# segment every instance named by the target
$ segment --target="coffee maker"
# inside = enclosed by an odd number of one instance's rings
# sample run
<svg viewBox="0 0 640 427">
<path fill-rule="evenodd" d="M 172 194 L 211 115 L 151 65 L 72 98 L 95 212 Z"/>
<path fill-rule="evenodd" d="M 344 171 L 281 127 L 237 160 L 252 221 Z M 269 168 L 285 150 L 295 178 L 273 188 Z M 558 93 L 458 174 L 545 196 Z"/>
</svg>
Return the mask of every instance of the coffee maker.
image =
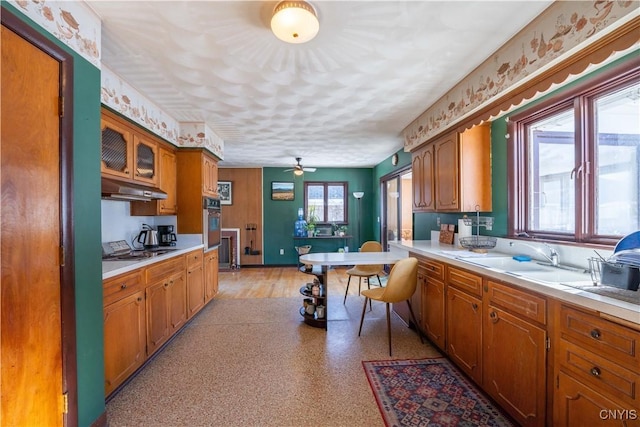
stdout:
<svg viewBox="0 0 640 427">
<path fill-rule="evenodd" d="M 174 231 L 174 225 L 157 225 L 158 235 L 158 241 L 160 246 L 176 246 L 177 237 Z"/>
</svg>

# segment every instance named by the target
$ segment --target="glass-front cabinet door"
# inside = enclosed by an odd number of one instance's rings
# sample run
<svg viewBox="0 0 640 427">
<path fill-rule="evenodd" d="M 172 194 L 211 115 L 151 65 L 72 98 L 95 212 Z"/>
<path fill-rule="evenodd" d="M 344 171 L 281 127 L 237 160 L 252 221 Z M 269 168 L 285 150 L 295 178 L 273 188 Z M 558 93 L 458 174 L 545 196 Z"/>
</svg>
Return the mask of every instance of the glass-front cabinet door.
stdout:
<svg viewBox="0 0 640 427">
<path fill-rule="evenodd" d="M 130 132 L 125 128 L 107 119 L 103 118 L 101 122 L 102 136 L 101 173 L 124 178 L 132 178 L 133 153 L 132 146 L 132 137 Z"/>
<path fill-rule="evenodd" d="M 156 185 L 158 180 L 157 173 L 157 162 L 158 156 L 157 149 L 157 144 L 134 135 L 134 139 L 135 173 L 133 178 L 138 181 L 142 181 Z"/>
</svg>

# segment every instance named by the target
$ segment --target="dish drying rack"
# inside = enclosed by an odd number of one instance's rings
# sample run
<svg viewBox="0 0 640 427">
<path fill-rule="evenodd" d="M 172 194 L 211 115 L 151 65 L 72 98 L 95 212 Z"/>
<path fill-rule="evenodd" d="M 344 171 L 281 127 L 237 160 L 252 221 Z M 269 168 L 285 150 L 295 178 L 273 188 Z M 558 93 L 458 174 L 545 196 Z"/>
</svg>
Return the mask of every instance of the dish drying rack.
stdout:
<svg viewBox="0 0 640 427">
<path fill-rule="evenodd" d="M 486 250 L 495 248 L 497 241 L 496 237 L 479 235 L 480 226 L 491 229 L 493 225 L 494 218 L 481 216 L 479 215 L 479 211 L 476 211 L 476 217 L 465 217 L 463 220 L 465 225 L 475 227 L 477 234 L 467 237 L 460 238 L 459 242 L 462 247 L 478 252 L 486 252 Z"/>
</svg>

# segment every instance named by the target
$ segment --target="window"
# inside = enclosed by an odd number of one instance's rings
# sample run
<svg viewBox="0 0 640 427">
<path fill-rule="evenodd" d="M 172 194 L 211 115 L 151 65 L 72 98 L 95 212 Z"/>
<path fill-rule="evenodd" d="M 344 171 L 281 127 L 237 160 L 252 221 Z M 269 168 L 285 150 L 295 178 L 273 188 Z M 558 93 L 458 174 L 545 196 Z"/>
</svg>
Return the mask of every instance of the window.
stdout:
<svg viewBox="0 0 640 427">
<path fill-rule="evenodd" d="M 509 195 L 509 230 L 512 235 L 524 232 L 531 236 L 553 240 L 613 244 L 621 237 L 640 228 L 640 69 L 608 72 L 597 81 L 587 82 L 536 107 L 510 118 L 510 134 L 513 140 L 509 147 Z"/>
<path fill-rule="evenodd" d="M 304 182 L 305 194 L 305 210 L 307 218 L 315 218 L 315 223 L 326 224 L 345 224 L 348 222 L 347 201 L 348 187 L 346 182 Z"/>
</svg>

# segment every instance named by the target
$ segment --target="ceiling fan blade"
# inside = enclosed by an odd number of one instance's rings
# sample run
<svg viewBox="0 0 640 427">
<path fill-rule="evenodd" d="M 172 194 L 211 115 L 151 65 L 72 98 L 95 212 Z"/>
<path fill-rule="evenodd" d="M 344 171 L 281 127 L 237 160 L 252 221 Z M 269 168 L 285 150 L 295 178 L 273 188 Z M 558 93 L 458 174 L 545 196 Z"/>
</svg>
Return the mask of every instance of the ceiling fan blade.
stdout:
<svg viewBox="0 0 640 427">
<path fill-rule="evenodd" d="M 285 169 L 287 170 L 283 170 L 283 172 L 288 172 L 296 170 L 294 169 Z"/>
<path fill-rule="evenodd" d="M 304 167 L 302 168 L 304 172 L 315 172 L 316 170 L 316 168 L 306 167 Z"/>
</svg>

